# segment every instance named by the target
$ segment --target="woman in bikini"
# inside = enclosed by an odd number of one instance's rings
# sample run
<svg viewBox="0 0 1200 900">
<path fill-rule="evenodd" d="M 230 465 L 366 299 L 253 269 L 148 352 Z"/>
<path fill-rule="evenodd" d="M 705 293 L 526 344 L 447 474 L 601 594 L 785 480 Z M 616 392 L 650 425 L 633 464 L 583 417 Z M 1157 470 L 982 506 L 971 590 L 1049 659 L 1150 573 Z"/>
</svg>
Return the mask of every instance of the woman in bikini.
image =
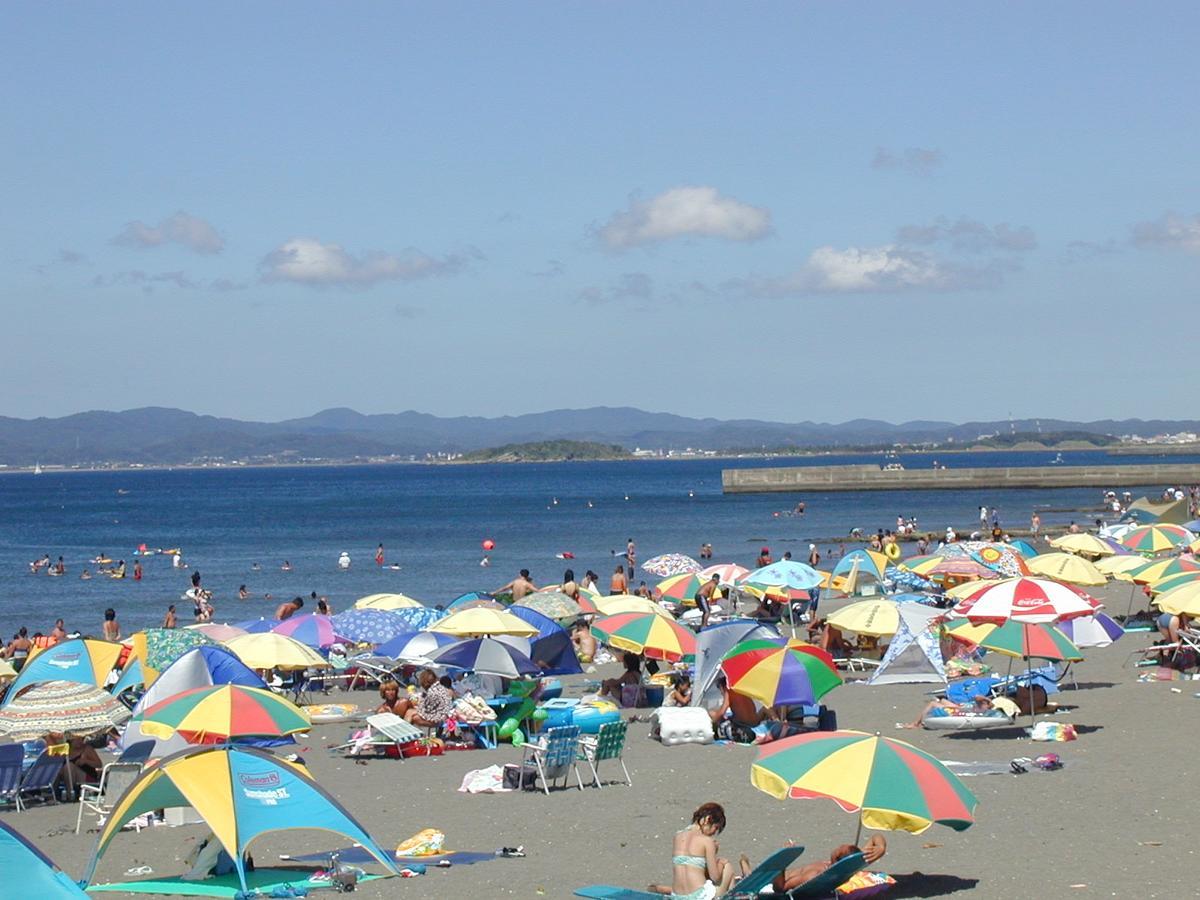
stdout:
<svg viewBox="0 0 1200 900">
<path fill-rule="evenodd" d="M 724 896 L 729 890 L 734 878 L 734 867 L 726 860 L 717 858 L 718 846 L 715 837 L 723 831 L 726 823 L 723 807 L 715 803 L 705 803 L 694 812 L 691 825 L 673 836 L 673 877 L 671 886 L 649 885 L 652 892 L 665 894 L 676 900 L 711 900 Z"/>
</svg>

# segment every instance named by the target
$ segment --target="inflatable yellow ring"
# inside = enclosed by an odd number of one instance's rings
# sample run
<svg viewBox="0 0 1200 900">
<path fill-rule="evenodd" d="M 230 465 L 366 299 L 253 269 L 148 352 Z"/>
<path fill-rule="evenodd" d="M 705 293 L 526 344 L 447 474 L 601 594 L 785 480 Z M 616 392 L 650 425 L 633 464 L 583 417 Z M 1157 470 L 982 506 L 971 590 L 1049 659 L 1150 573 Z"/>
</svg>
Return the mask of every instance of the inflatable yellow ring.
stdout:
<svg viewBox="0 0 1200 900">
<path fill-rule="evenodd" d="M 884 551 L 889 560 L 898 560 L 901 555 L 901 550 L 898 543 L 892 542 L 887 545 Z"/>
</svg>

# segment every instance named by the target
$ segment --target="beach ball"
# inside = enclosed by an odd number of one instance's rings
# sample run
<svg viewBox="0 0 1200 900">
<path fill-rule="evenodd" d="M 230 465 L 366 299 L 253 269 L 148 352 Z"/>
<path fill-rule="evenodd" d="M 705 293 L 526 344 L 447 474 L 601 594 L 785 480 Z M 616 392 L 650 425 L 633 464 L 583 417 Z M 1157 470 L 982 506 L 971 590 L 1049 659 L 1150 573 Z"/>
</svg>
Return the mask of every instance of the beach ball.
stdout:
<svg viewBox="0 0 1200 900">
<path fill-rule="evenodd" d="M 495 544 L 491 539 L 485 539 L 481 545 L 483 550 L 488 551 L 493 551 Z"/>
</svg>

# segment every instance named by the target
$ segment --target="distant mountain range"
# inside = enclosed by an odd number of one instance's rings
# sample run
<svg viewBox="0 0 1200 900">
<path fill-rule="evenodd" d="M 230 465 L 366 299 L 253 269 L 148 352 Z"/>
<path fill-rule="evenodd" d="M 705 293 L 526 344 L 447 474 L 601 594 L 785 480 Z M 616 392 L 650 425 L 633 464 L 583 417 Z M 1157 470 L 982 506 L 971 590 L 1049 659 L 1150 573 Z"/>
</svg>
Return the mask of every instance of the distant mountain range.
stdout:
<svg viewBox="0 0 1200 900">
<path fill-rule="evenodd" d="M 570 409 L 496 418 L 436 416 L 412 411 L 368 416 L 345 408 L 329 409 L 306 418 L 267 423 L 199 415 L 176 409 L 151 407 L 118 412 L 89 411 L 60 418 L 21 419 L 0 417 L 0 464 L 11 466 L 135 463 L 151 465 L 179 465 L 218 459 L 250 462 L 345 461 L 438 453 L 461 453 L 503 445 L 560 440 L 591 441 L 628 448 L 737 450 L 792 448 L 826 448 L 972 442 L 985 434 L 1082 432 L 1087 434 L 1152 436 L 1157 434 L 1200 430 L 1200 422 L 1148 420 L 1078 422 L 1048 419 L 962 423 L 914 421 L 897 424 L 863 418 L 838 424 L 809 422 L 785 423 L 750 420 L 699 419 L 627 408 Z"/>
</svg>

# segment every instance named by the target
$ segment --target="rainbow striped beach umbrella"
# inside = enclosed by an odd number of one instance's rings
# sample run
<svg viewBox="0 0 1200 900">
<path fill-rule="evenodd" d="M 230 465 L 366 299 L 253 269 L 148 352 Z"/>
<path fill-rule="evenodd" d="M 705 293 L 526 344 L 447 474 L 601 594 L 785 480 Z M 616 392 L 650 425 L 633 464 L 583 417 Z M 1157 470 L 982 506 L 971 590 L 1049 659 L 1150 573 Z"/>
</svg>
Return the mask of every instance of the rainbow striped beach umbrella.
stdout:
<svg viewBox="0 0 1200 900">
<path fill-rule="evenodd" d="M 1130 570 L 1129 574 L 1133 582 L 1140 584 L 1149 584 L 1153 586 L 1165 579 L 1184 574 L 1200 572 L 1200 564 L 1193 560 L 1178 558 L 1151 561 L 1140 569 Z"/>
<path fill-rule="evenodd" d="M 291 638 L 315 649 L 324 649 L 335 643 L 354 643 L 351 639 L 339 633 L 332 617 L 316 613 L 295 615 L 272 627 L 270 632 Z"/>
<path fill-rule="evenodd" d="M 1077 661 L 1084 658 L 1079 650 L 1063 632 L 1053 626 L 1027 623 L 1010 620 L 995 627 L 977 643 L 979 647 L 1015 658 L 1027 659 L 1034 658 L 1055 661 Z"/>
<path fill-rule="evenodd" d="M 598 640 L 615 648 L 644 655 L 649 658 L 673 661 L 688 657 L 694 657 L 696 650 L 696 638 L 693 632 L 670 618 L 650 613 L 620 613 L 597 620 L 592 626 L 592 631 Z"/>
<path fill-rule="evenodd" d="M 681 602 L 694 598 L 697 592 L 711 577 L 705 578 L 693 573 L 686 573 L 669 577 L 659 582 L 656 586 L 656 591 L 660 597 Z"/>
<path fill-rule="evenodd" d="M 223 743 L 235 738 L 257 737 L 276 738 L 307 731 L 312 727 L 306 714 L 289 700 L 268 690 L 233 684 L 224 684 L 185 690 L 141 711 L 133 719 L 144 733 L 166 740 L 178 733 L 191 744 Z"/>
<path fill-rule="evenodd" d="M 1152 595 L 1158 595 L 1172 590 L 1179 587 L 1200 581 L 1200 572 L 1187 572 L 1158 580 L 1149 585 L 1150 591 Z"/>
<path fill-rule="evenodd" d="M 1133 529 L 1119 540 L 1122 545 L 1134 552 L 1151 554 L 1174 549 L 1179 546 L 1189 544 L 1196 539 L 1195 535 L 1183 526 L 1171 524 L 1156 524 L 1143 526 Z"/>
<path fill-rule="evenodd" d="M 844 681 L 837 673 L 832 657 L 825 651 L 815 646 L 796 641 L 783 644 L 767 639 L 751 639 L 735 645 L 722 659 L 721 666 L 726 676 L 729 689 L 753 698 L 767 706 L 783 705 L 812 704 Z"/>
<path fill-rule="evenodd" d="M 762 747 L 751 769 L 752 785 L 779 799 L 831 799 L 847 812 L 860 812 L 860 826 L 880 830 L 898 830 L 920 834 L 936 823 L 961 831 L 973 825 L 976 797 L 936 758 L 903 741 L 856 731 L 838 731 L 804 734 L 775 741 Z"/>
</svg>

